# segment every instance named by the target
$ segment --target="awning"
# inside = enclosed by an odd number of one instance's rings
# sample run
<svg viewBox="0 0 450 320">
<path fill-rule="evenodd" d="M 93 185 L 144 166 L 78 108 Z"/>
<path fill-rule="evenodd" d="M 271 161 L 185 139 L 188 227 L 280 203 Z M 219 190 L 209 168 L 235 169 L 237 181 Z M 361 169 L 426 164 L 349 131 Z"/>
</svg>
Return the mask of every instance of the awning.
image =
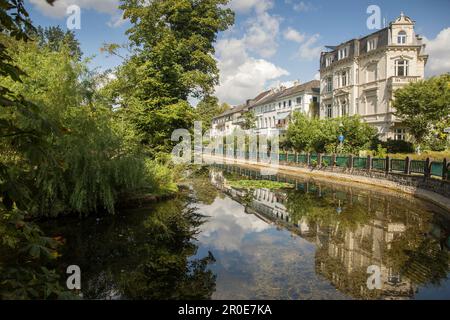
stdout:
<svg viewBox="0 0 450 320">
<path fill-rule="evenodd" d="M 290 116 L 290 112 L 285 112 L 277 114 L 276 119 L 277 120 L 284 120 L 288 117 Z"/>
</svg>

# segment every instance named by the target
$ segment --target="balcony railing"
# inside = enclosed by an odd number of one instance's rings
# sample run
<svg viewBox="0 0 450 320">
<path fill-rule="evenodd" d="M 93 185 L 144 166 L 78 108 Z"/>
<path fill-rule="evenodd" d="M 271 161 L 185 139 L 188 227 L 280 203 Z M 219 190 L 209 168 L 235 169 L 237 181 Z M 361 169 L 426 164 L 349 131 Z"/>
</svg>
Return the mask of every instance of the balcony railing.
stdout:
<svg viewBox="0 0 450 320">
<path fill-rule="evenodd" d="M 394 76 L 389 79 L 390 86 L 391 85 L 406 85 L 410 83 L 414 83 L 418 82 L 421 78 L 422 77 L 414 76 Z"/>
</svg>

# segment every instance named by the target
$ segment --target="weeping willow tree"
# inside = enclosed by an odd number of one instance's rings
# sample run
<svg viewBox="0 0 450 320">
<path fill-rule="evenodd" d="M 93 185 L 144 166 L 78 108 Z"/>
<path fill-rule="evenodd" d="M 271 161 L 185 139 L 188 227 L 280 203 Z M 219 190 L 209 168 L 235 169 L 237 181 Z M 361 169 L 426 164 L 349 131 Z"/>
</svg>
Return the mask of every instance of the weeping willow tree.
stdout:
<svg viewBox="0 0 450 320">
<path fill-rule="evenodd" d="M 21 95 L 37 106 L 50 122 L 60 130 L 60 135 L 48 135 L 42 138 L 46 144 L 45 157 L 39 160 L 39 165 L 31 172 L 35 181 L 30 187 L 37 200 L 31 211 L 35 215 L 54 216 L 64 213 L 75 212 L 81 214 L 104 210 L 113 214 L 115 203 L 123 192 L 157 192 L 160 186 L 155 184 L 154 173 L 154 166 L 147 164 L 136 136 L 130 128 L 119 123 L 108 106 L 102 104 L 97 92 L 91 90 L 91 82 L 100 82 L 101 75 L 92 77 L 84 64 L 73 59 L 68 48 L 64 47 L 59 51 L 41 48 L 34 42 L 15 42 L 10 49 L 19 62 L 20 67 L 28 75 L 19 84 L 9 79 L 2 79 L 2 83 L 12 92 Z M 13 121 L 15 114 L 4 114 L 4 121 Z M 18 165 L 20 159 L 9 159 L 12 165 Z M 171 181 L 170 175 L 165 172 L 167 180 Z M 172 184 L 168 189 L 175 189 Z"/>
<path fill-rule="evenodd" d="M 59 128 L 46 119 L 37 105 L 28 100 L 21 94 L 13 90 L 14 86 L 21 83 L 26 76 L 25 72 L 16 64 L 16 59 L 8 49 L 11 43 L 19 41 L 25 42 L 29 40 L 26 30 L 33 30 L 22 0 L 0 0 L 0 155 L 0 299 L 53 298 L 69 296 L 59 284 L 59 276 L 49 268 L 49 262 L 57 256 L 57 241 L 44 236 L 38 227 L 25 219 L 34 203 L 33 192 L 31 186 L 34 181 L 34 173 L 39 165 L 46 157 L 44 150 L 49 146 L 45 138 L 49 136 L 57 137 L 60 133 Z"/>
<path fill-rule="evenodd" d="M 36 34 L 21 0 L 0 0 L 0 258 L 0 298 L 59 298 L 69 296 L 60 284 L 58 274 L 51 269 L 52 260 L 58 257 L 59 244 L 58 239 L 47 238 L 31 219 L 37 217 L 47 216 L 55 217 L 65 213 L 84 215 L 97 211 L 113 213 L 115 205 L 123 194 L 132 192 L 149 193 L 164 193 L 176 191 L 171 172 L 157 164 L 149 162 L 141 151 L 137 136 L 130 128 L 119 123 L 110 107 L 102 103 L 101 93 L 97 85 L 101 79 L 87 70 L 86 65 L 70 54 L 70 48 L 64 43 L 57 47 L 43 46 L 29 37 L 27 33 Z"/>
</svg>

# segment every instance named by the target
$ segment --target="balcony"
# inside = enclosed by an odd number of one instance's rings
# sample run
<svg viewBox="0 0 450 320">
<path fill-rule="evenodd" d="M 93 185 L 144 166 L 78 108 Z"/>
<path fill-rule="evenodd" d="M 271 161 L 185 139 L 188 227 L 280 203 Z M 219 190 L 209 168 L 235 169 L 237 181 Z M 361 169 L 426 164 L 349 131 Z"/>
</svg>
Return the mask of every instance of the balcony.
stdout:
<svg viewBox="0 0 450 320">
<path fill-rule="evenodd" d="M 421 77 L 417 76 L 392 76 L 394 77 L 390 77 L 388 81 L 388 86 L 394 89 L 402 87 L 411 83 L 415 83 L 421 80 Z"/>
<path fill-rule="evenodd" d="M 234 125 L 241 125 L 245 123 L 245 119 L 243 117 L 239 117 L 239 118 L 233 120 L 232 123 Z"/>
</svg>

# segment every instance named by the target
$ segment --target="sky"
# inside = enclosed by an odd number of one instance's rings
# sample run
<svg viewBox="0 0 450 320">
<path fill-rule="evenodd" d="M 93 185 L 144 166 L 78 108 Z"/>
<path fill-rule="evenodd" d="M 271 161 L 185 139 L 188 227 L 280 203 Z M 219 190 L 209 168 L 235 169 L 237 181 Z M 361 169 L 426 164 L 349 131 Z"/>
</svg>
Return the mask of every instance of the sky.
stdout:
<svg viewBox="0 0 450 320">
<path fill-rule="evenodd" d="M 374 12 L 367 13 L 369 6 L 376 5 L 380 10 L 382 21 L 390 22 L 396 19 L 402 12 L 416 21 L 415 31 L 424 37 L 430 57 L 426 71 L 427 77 L 450 71 L 450 0 L 304 0 L 231 0 L 229 5 L 236 13 L 235 26 L 218 35 L 215 54 L 220 71 L 220 84 L 216 89 L 216 94 L 221 101 L 236 105 L 254 97 L 262 91 L 281 84 L 290 85 L 295 81 L 306 82 L 318 78 L 320 52 L 328 45 L 336 45 L 351 39 L 366 35 L 375 31 L 368 28 L 367 21 Z M 100 70 L 113 69 L 123 62 L 120 58 L 107 56 L 99 51 L 104 43 L 127 44 L 126 30 L 131 26 L 129 22 L 122 19 L 122 12 L 117 8 L 121 0 L 57 0 L 54 7 L 47 5 L 44 0 L 25 0 L 26 6 L 35 25 L 47 26 L 58 25 L 66 29 L 68 16 L 66 12 L 69 6 L 76 5 L 80 7 L 80 29 L 74 30 L 81 44 L 81 48 L 86 57 L 91 57 L 90 65 Z"/>
</svg>

